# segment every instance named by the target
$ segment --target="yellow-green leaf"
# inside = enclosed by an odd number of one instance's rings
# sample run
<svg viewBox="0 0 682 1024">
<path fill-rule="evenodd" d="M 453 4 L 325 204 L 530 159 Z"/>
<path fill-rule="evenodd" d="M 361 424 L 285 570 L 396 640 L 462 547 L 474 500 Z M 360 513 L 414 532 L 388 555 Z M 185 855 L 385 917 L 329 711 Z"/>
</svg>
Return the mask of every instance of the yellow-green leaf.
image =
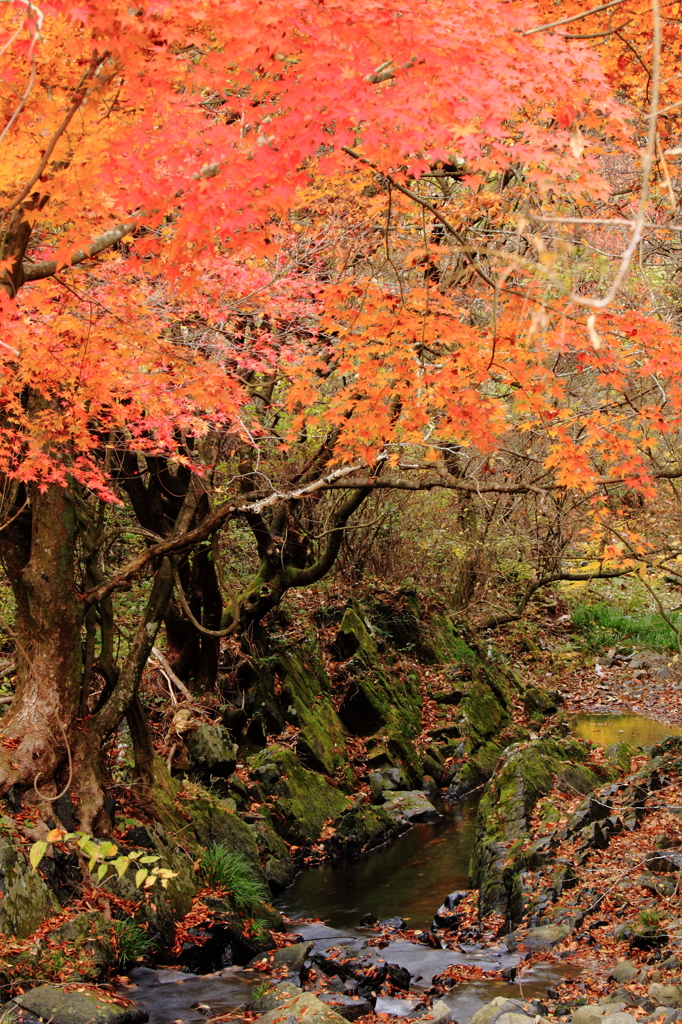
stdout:
<svg viewBox="0 0 682 1024">
<path fill-rule="evenodd" d="M 160 856 L 145 856 L 140 859 L 140 863 L 147 864 L 151 863 L 155 863 L 156 861 L 160 860 Z"/>
<path fill-rule="evenodd" d="M 141 868 L 135 872 L 135 885 L 138 887 L 142 885 L 148 874 L 148 870 L 145 868 Z"/>
<path fill-rule="evenodd" d="M 124 856 L 120 856 L 113 862 L 113 866 L 117 873 L 119 879 L 121 879 L 125 873 L 130 863 L 129 857 Z"/>
<path fill-rule="evenodd" d="M 36 870 L 47 850 L 48 842 L 41 840 L 32 845 L 29 855 L 29 861 L 34 870 Z"/>
<path fill-rule="evenodd" d="M 109 865 L 104 863 L 99 866 L 97 873 L 97 881 L 101 881 L 107 873 Z"/>
</svg>

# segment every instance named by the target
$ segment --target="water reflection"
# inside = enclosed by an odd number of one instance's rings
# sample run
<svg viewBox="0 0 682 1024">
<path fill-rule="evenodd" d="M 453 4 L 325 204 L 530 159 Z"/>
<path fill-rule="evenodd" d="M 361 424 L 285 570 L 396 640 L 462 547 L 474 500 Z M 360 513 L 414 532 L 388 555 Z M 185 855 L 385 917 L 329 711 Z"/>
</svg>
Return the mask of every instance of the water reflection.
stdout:
<svg viewBox="0 0 682 1024">
<path fill-rule="evenodd" d="M 438 809 L 443 816 L 438 824 L 416 825 L 403 837 L 386 847 L 355 861 L 346 860 L 306 869 L 277 901 L 277 908 L 290 917 L 320 917 L 336 928 L 357 926 L 361 916 L 369 912 L 380 918 L 399 916 L 406 918 L 411 928 L 429 928 L 435 912 L 445 895 L 454 890 L 468 887 L 468 868 L 474 840 L 474 830 L 478 797 L 472 797 L 455 805 L 441 804 Z"/>
<path fill-rule="evenodd" d="M 623 741 L 633 746 L 645 747 L 653 745 L 672 735 L 682 735 L 682 727 L 657 721 L 644 716 L 632 714 L 609 715 L 597 714 L 583 714 L 575 717 L 572 722 L 572 728 L 576 735 L 598 745 L 608 745 Z"/>
</svg>

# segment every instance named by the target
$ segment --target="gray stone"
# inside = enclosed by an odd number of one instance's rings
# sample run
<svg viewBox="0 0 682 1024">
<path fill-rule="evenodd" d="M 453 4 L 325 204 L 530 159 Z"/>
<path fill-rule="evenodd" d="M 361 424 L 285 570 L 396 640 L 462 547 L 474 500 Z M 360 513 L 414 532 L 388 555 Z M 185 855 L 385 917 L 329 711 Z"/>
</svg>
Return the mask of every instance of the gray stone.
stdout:
<svg viewBox="0 0 682 1024">
<path fill-rule="evenodd" d="M 656 850 L 649 853 L 645 856 L 645 865 L 650 870 L 659 873 L 671 873 L 679 871 L 682 867 L 682 851 L 675 849 L 669 849 L 665 850 Z"/>
<path fill-rule="evenodd" d="M 383 796 L 385 809 L 394 818 L 404 818 L 410 822 L 437 821 L 440 817 L 436 809 L 422 792 L 416 791 L 396 791 L 392 792 L 384 791 Z"/>
<path fill-rule="evenodd" d="M 308 1024 L 344 1024 L 345 1018 L 332 1010 L 323 1002 L 307 991 L 298 995 L 294 995 L 288 998 L 283 998 L 278 1007 L 270 1011 L 257 1019 L 257 1024 L 281 1024 L 291 1018 L 296 1022 L 303 1020 Z"/>
<path fill-rule="evenodd" d="M 318 994 L 317 998 L 335 1012 L 348 1021 L 354 1021 L 361 1017 L 373 1012 L 372 1004 L 367 1000 L 361 997 L 338 992 L 322 992 Z"/>
<path fill-rule="evenodd" d="M 283 967 L 292 973 L 300 973 L 306 960 L 314 946 L 314 942 L 310 941 L 280 948 L 274 951 L 259 953 L 247 964 L 248 969 L 254 967 L 256 963 L 262 964 L 264 962 L 273 967 Z"/>
<path fill-rule="evenodd" d="M 623 1011 L 607 1014 L 602 1017 L 602 1024 L 637 1024 L 636 1018 L 632 1015 Z"/>
<path fill-rule="evenodd" d="M 298 943 L 288 947 L 284 947 L 279 949 L 274 952 L 272 959 L 273 966 L 278 967 L 285 966 L 290 972 L 300 972 L 306 959 L 309 955 L 314 946 L 314 942 L 310 941 L 302 943 Z"/>
<path fill-rule="evenodd" d="M 572 1024 L 600 1024 L 605 1013 L 605 1007 L 597 1005 L 585 1005 L 578 1008 L 572 1016 Z"/>
<path fill-rule="evenodd" d="M 103 991 L 97 992 L 90 990 L 72 990 L 66 991 L 59 985 L 42 985 L 22 995 L 14 997 L 14 1002 L 35 1015 L 54 1024 L 142 1024 L 148 1020 L 148 1014 L 131 1003 L 125 1006 L 120 1005 L 120 1001 L 113 1002 L 111 995 Z"/>
<path fill-rule="evenodd" d="M 682 991 L 678 985 L 663 985 L 657 982 L 650 985 L 648 989 L 648 996 L 657 1005 L 662 1005 L 667 1007 L 682 1008 Z"/>
<path fill-rule="evenodd" d="M 227 779 L 234 771 L 236 764 L 236 757 L 227 732 L 222 726 L 203 723 L 185 737 L 186 752 L 190 765 L 190 773 L 200 778 L 208 778 L 212 776 Z"/>
<path fill-rule="evenodd" d="M 380 802 L 384 791 L 387 787 L 382 775 L 379 771 L 374 771 L 369 773 L 368 778 L 373 800 L 376 803 Z"/>
<path fill-rule="evenodd" d="M 498 1022 L 503 1015 L 523 1016 L 528 1017 L 524 1005 L 520 1000 L 515 1000 L 500 996 L 485 1004 L 471 1017 L 470 1024 L 498 1024 Z"/>
<path fill-rule="evenodd" d="M 624 960 L 615 965 L 609 976 L 620 984 L 627 984 L 635 979 L 639 969 L 630 961 Z"/>
<path fill-rule="evenodd" d="M 525 1013 L 512 1013 L 508 1012 L 500 1015 L 497 1019 L 496 1024 L 533 1024 L 534 1018 Z"/>
<path fill-rule="evenodd" d="M 286 1001 L 290 1001 L 303 993 L 302 989 L 289 982 L 286 982 L 278 985 L 274 985 L 246 1007 L 248 1010 L 263 1014 L 278 1008 Z"/>
<path fill-rule="evenodd" d="M 442 1000 L 437 1000 L 431 1008 L 428 1014 L 420 1019 L 431 1022 L 429 1024 L 450 1024 L 453 1019 L 450 1007 Z"/>
<path fill-rule="evenodd" d="M 565 940 L 571 933 L 572 930 L 569 924 L 553 924 L 529 929 L 522 941 L 528 950 L 533 951 L 544 949 L 549 949 Z"/>
<path fill-rule="evenodd" d="M 60 907 L 55 897 L 39 874 L 32 869 L 21 852 L 17 849 L 9 838 L 0 838 L 0 890 L 3 894 L 0 904 L 0 934 L 13 935 L 21 939 L 28 938 L 45 919 L 59 912 Z"/>
</svg>

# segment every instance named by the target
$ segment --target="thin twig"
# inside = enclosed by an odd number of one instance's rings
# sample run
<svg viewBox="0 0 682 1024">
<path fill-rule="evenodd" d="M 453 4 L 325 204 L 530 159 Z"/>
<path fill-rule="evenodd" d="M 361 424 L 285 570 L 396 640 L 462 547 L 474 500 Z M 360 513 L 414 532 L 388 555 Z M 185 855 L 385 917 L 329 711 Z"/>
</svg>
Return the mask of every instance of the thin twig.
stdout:
<svg viewBox="0 0 682 1024">
<path fill-rule="evenodd" d="M 610 0 L 610 2 L 580 13 L 543 25 L 524 31 L 521 35 L 528 36 L 541 32 L 546 31 L 558 26 L 576 21 L 588 16 L 615 7 L 627 1 L 625 0 Z"/>
<path fill-rule="evenodd" d="M 191 693 L 185 685 L 174 672 L 167 660 L 158 648 L 154 646 L 152 649 L 152 655 L 162 669 L 163 673 L 178 689 L 188 700 L 193 701 L 193 697 Z"/>
</svg>

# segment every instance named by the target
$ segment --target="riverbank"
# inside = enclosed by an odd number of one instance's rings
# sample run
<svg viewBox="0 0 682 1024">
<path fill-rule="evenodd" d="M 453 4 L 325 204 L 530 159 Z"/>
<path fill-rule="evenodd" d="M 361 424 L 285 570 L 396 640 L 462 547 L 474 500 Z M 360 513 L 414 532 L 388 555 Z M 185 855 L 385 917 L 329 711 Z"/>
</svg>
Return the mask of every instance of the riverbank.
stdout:
<svg viewBox="0 0 682 1024">
<path fill-rule="evenodd" d="M 175 741 L 157 771 L 163 782 L 153 814 L 127 794 L 112 827 L 117 851 L 101 858 L 109 867 L 101 884 L 94 882 L 72 840 L 35 820 L 33 808 L 15 809 L 5 816 L 1 957 L 6 995 L 25 1001 L 44 983 L 71 993 L 84 986 L 96 999 L 117 976 L 116 1000 L 130 995 L 155 1024 L 225 1018 L 249 1021 L 273 1009 L 255 998 L 282 979 L 306 992 L 306 1024 L 314 1024 L 312 997 L 337 1007 L 344 1019 L 427 1016 L 441 1002 L 440 1014 L 463 1021 L 494 995 L 534 994 L 544 1015 L 561 1019 L 569 1003 L 610 993 L 608 974 L 619 958 L 635 957 L 640 987 L 658 967 L 642 959 L 677 941 L 675 922 L 656 901 L 677 899 L 676 885 L 645 861 L 639 872 L 626 859 L 650 854 L 658 842 L 682 845 L 674 815 L 655 793 L 682 800 L 675 743 L 652 753 L 628 746 L 623 736 L 644 747 L 668 729 L 655 721 L 614 719 L 574 718 L 573 713 L 627 707 L 603 699 L 605 671 L 625 682 L 634 671 L 638 699 L 676 693 L 675 661 L 667 677 L 631 665 L 575 665 L 541 660 L 516 675 L 492 648 L 480 649 L 441 611 L 425 613 L 406 595 L 367 610 L 354 603 L 322 613 L 316 641 L 282 646 L 253 673 L 245 697 L 224 708 L 219 722 L 198 707 L 175 710 Z M 171 875 L 150 892 L 131 873 L 114 879 L 112 861 L 120 854 L 161 864 Z M 631 942 L 648 922 L 657 924 L 654 952 Z M 46 848 L 37 875 L 26 863 L 26 856 L 42 838 Z M 630 902 L 634 916 L 625 939 L 614 933 Z M 51 1014 L 54 1024 L 75 1024 L 63 1006 Z M 231 745 L 230 729 L 243 740 Z"/>
</svg>

